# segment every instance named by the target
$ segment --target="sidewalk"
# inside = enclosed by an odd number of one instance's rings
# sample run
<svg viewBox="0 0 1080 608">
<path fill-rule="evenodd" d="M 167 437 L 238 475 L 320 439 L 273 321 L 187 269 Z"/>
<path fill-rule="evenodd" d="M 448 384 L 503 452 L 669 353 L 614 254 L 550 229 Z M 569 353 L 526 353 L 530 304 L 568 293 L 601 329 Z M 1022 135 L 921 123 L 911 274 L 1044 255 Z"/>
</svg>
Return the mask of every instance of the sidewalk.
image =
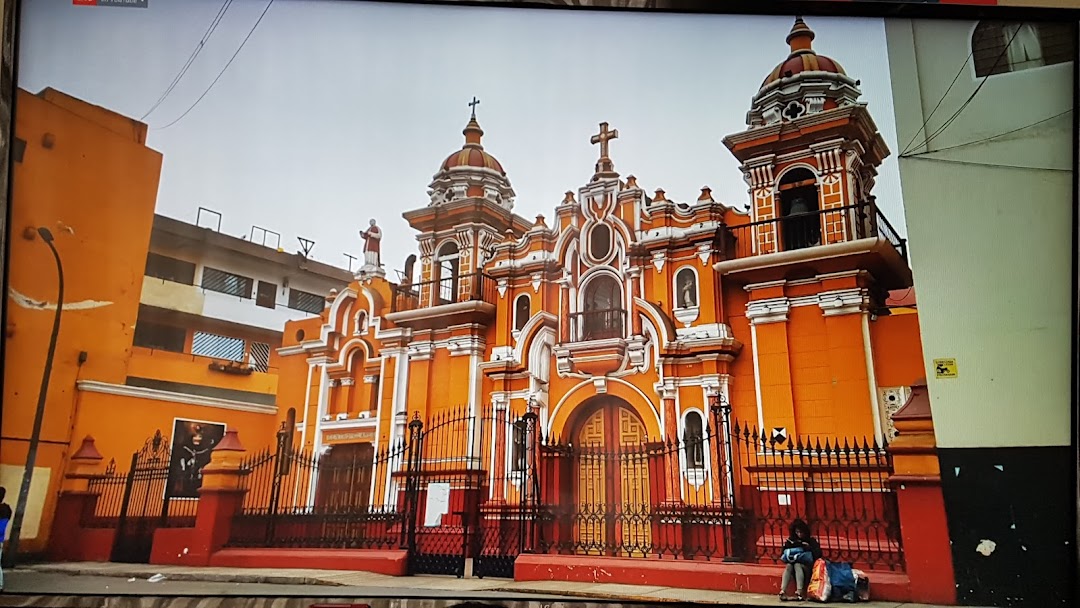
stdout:
<svg viewBox="0 0 1080 608">
<path fill-rule="evenodd" d="M 274 585 L 296 585 L 321 586 L 333 595 L 340 595 L 341 587 L 355 589 L 358 595 L 402 597 L 418 595 L 418 591 L 442 591 L 448 596 L 456 594 L 495 593 L 509 597 L 540 596 L 535 599 L 550 601 L 556 597 L 629 602 L 671 602 L 735 606 L 771 606 L 780 605 L 776 596 L 634 585 L 575 583 L 560 581 L 539 581 L 517 582 L 505 579 L 487 579 L 426 576 L 397 577 L 365 572 L 299 569 L 260 569 L 200 568 L 104 563 L 63 563 L 24 566 L 18 570 L 84 577 L 106 577 L 143 582 L 157 574 L 163 575 L 166 581 L 199 581 L 211 583 L 237 583 L 260 584 L 268 587 L 263 595 L 275 595 Z M 943 608 L 914 604 L 899 604 L 895 602 L 869 602 L 861 605 L 871 608 Z M 10 589 L 11 593 L 56 595 L 51 586 L 44 589 Z M 163 583 L 154 590 L 158 595 L 178 595 Z M 308 588 L 308 594 L 321 592 Z M 285 590 L 278 590 L 278 594 L 286 596 Z"/>
</svg>

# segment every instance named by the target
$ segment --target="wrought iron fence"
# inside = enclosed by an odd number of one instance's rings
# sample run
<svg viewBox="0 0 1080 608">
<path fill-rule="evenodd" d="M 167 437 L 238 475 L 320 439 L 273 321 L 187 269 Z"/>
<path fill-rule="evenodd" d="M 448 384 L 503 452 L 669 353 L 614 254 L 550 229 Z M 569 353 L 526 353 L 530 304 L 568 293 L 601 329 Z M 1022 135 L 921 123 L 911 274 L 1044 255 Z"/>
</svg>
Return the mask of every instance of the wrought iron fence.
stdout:
<svg viewBox="0 0 1080 608">
<path fill-rule="evenodd" d="M 457 274 L 433 280 L 414 283 L 403 283 L 392 287 L 393 295 L 391 305 L 391 312 L 398 312 L 443 305 L 460 302 L 479 301 L 494 303 L 497 297 L 496 281 L 480 271 L 466 274 Z"/>
<path fill-rule="evenodd" d="M 240 512 L 233 518 L 228 547 L 359 548 L 397 548 L 402 540 L 403 513 L 397 506 L 397 501 L 378 492 L 386 475 L 400 471 L 406 462 L 407 445 L 400 441 L 381 451 L 339 450 L 335 448 L 324 454 L 316 454 L 292 446 L 286 434 L 280 434 L 277 445 L 250 456 L 241 465 L 241 488 L 246 491 Z"/>
<path fill-rule="evenodd" d="M 733 445 L 739 468 L 740 499 L 745 513 L 744 528 L 748 557 L 755 561 L 774 562 L 778 560 L 791 523 L 796 518 L 806 521 L 828 560 L 850 562 L 868 569 L 902 570 L 904 566 L 896 497 L 889 483 L 893 463 L 885 446 L 869 440 L 786 438 L 782 442 L 753 427 L 742 427 L 735 423 Z"/>
<path fill-rule="evenodd" d="M 906 241 L 901 238 L 878 207 L 871 197 L 865 202 L 843 207 L 796 214 L 729 227 L 720 230 L 718 248 L 728 259 L 735 259 L 793 250 L 878 236 L 885 237 L 905 260 L 907 256 Z"/>
</svg>

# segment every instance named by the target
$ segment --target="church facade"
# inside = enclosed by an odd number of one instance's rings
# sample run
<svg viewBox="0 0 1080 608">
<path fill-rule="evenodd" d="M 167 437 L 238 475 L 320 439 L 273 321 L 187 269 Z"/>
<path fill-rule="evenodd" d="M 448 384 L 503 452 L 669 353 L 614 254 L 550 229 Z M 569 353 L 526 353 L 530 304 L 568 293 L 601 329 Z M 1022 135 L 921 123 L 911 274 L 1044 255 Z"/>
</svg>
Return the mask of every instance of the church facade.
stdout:
<svg viewBox="0 0 1080 608">
<path fill-rule="evenodd" d="M 885 446 L 894 435 L 891 416 L 925 375 L 916 314 L 910 314 L 912 280 L 905 245 L 878 208 L 872 192 L 877 168 L 889 153 L 853 76 L 812 48 L 813 31 L 799 18 L 787 37 L 790 52 L 753 95 L 745 129 L 722 140 L 741 165 L 750 196 L 747 213 L 716 200 L 706 186 L 695 201 L 674 201 L 616 170 L 618 130 L 603 122 L 591 139 L 600 154 L 589 182 L 567 193 L 550 218 L 517 216 L 510 173 L 485 147 L 474 101 L 462 148 L 445 157 L 429 187 L 429 201 L 405 213 L 420 246 L 395 284 L 383 272 L 375 222 L 365 232 L 366 264 L 349 287 L 328 296 L 323 316 L 288 324 L 284 333 L 278 401 L 283 430 L 278 439 L 331 461 L 370 463 L 361 491 L 337 488 L 329 477 L 315 479 L 308 500 L 357 500 L 392 508 L 408 498 L 408 483 L 430 510 L 436 485 L 450 496 L 424 529 L 478 526 L 501 506 L 530 502 L 570 510 L 541 533 L 540 550 L 643 558 L 666 546 L 662 505 L 713 505 L 717 532 L 737 506 L 753 512 L 743 541 L 716 537 L 717 545 L 745 544 L 764 558 L 770 556 L 792 516 L 826 519 L 820 497 L 841 487 L 874 504 L 864 521 L 881 524 L 879 548 L 868 552 L 895 553 L 887 567 L 903 568 L 898 530 L 890 527 Z M 800 457 L 823 465 L 843 443 L 849 463 L 879 461 L 882 468 L 852 466 L 848 481 L 803 470 L 784 483 L 762 481 L 769 472 L 788 475 L 783 458 Z M 432 465 L 428 475 L 406 483 L 399 474 L 410 457 Z M 715 542 L 679 540 L 676 553 Z M 837 531 L 833 548 L 852 542 Z"/>
</svg>

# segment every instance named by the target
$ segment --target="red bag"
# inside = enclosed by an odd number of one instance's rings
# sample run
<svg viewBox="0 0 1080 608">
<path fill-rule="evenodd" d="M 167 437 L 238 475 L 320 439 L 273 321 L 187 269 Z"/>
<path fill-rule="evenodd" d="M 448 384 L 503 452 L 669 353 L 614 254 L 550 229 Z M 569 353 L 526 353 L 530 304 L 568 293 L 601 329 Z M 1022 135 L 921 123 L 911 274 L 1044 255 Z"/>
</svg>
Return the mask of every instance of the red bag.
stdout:
<svg viewBox="0 0 1080 608">
<path fill-rule="evenodd" d="M 810 583 L 807 590 L 807 599 L 825 604 L 829 599 L 832 591 L 827 565 L 824 559 L 818 559 L 814 564 Z"/>
</svg>

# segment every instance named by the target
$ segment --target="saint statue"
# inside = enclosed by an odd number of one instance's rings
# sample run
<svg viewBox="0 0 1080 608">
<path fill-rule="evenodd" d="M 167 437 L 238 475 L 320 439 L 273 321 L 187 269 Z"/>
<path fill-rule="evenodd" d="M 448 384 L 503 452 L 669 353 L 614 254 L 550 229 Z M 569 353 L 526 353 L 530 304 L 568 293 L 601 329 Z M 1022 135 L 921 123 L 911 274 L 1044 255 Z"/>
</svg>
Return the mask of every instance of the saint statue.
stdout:
<svg viewBox="0 0 1080 608">
<path fill-rule="evenodd" d="M 380 268 L 380 250 L 381 230 L 376 224 L 376 220 L 372 218 L 369 222 L 369 229 L 365 231 L 361 230 L 360 235 L 364 242 L 364 265 L 368 267 Z"/>
</svg>

